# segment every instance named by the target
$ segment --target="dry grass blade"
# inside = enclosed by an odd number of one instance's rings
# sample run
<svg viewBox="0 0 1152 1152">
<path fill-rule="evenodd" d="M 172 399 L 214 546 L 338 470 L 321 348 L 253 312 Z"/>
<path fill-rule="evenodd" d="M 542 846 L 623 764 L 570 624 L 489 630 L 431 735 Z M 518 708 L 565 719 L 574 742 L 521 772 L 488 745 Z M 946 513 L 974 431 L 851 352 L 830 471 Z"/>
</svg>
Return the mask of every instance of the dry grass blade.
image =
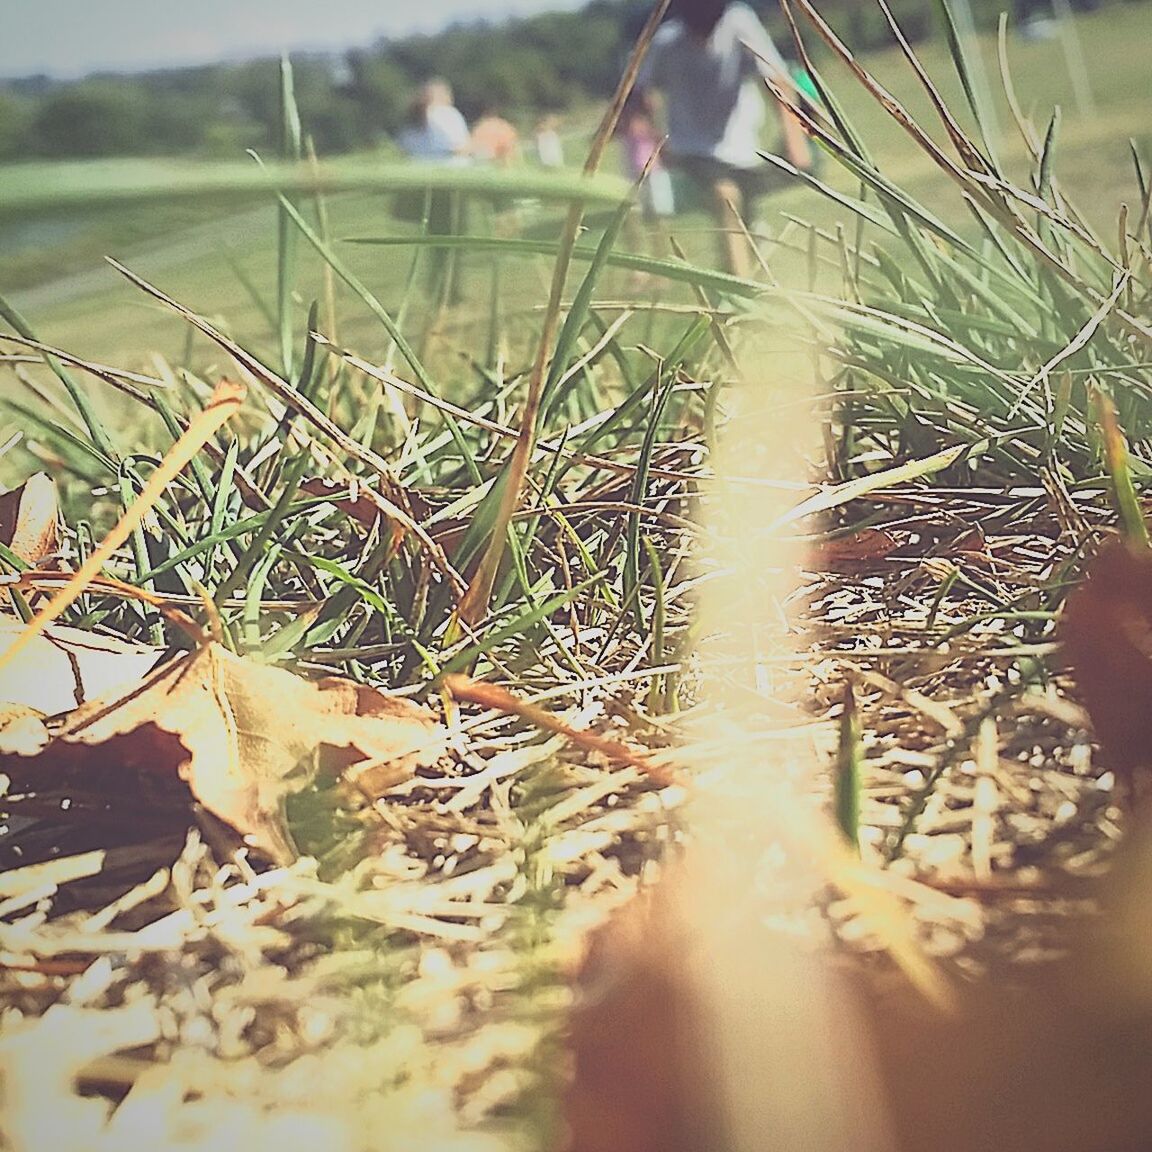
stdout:
<svg viewBox="0 0 1152 1152">
<path fill-rule="evenodd" d="M 809 0 L 795 0 L 832 50 L 893 119 L 912 137 L 919 147 L 958 182 L 965 184 L 965 171 L 943 152 L 919 125 L 897 98 L 890 93 L 856 58 Z"/>
<path fill-rule="evenodd" d="M 1132 279 L 1128 273 L 1118 277 L 1116 285 L 1111 294 L 1067 344 L 1049 358 L 1028 383 L 1021 389 L 1020 398 L 1009 412 L 1009 418 L 1013 417 L 1035 387 L 1046 382 L 1052 371 L 1088 344 L 1091 339 L 1113 310 Z"/>
<path fill-rule="evenodd" d="M 206 643 L 212 638 L 199 624 L 177 606 L 172 599 L 114 578 L 104 574 L 88 581 L 86 587 L 113 596 L 146 604 L 157 611 L 198 645 Z M 31 569 L 10 578 L 0 580 L 0 586 L 18 588 L 22 590 L 41 590 L 58 585 L 67 586 L 74 577 L 69 573 Z M 188 603 L 205 603 L 188 598 Z"/>
<path fill-rule="evenodd" d="M 923 459 L 913 461 L 850 480 L 805 499 L 772 522 L 770 529 L 776 530 L 797 522 L 808 516 L 832 510 L 852 501 L 885 489 L 944 470 L 969 455 L 978 455 L 987 445 L 988 441 L 981 441 L 973 445 L 964 444 L 950 447 Z"/>
<path fill-rule="evenodd" d="M 455 699 L 473 703 L 508 714 L 520 716 L 541 729 L 562 735 L 583 750 L 597 753 L 637 768 L 661 786 L 685 783 L 668 766 L 617 741 L 573 728 L 546 710 L 519 698 L 501 686 L 476 681 L 467 676 L 454 674 L 443 677 L 443 685 Z"/>
<path fill-rule="evenodd" d="M 886 0 L 877 0 L 887 22 L 901 50 L 931 101 L 962 161 L 971 171 L 994 175 L 994 168 L 975 146 L 961 128 L 939 91 L 931 80 L 896 20 Z"/>
</svg>

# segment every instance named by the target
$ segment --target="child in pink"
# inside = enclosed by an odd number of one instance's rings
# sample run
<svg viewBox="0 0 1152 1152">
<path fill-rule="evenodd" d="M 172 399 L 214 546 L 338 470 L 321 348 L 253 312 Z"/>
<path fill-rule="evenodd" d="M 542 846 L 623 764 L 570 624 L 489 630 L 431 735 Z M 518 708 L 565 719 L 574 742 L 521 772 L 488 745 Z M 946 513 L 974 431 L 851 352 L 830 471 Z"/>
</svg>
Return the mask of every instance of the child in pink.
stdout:
<svg viewBox="0 0 1152 1152">
<path fill-rule="evenodd" d="M 634 182 L 639 180 L 661 141 L 652 119 L 645 109 L 630 101 L 623 109 L 617 131 L 623 144 L 628 175 Z M 649 169 L 640 191 L 640 201 L 645 220 L 651 222 L 673 215 L 674 210 L 673 190 L 670 174 L 657 157 Z"/>
</svg>

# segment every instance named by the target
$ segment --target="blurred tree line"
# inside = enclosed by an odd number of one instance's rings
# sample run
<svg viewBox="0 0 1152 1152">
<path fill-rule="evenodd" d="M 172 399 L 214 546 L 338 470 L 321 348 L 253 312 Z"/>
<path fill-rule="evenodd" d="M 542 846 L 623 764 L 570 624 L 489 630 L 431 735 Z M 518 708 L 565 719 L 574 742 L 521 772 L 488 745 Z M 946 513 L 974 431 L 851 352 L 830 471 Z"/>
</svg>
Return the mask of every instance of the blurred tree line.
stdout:
<svg viewBox="0 0 1152 1152">
<path fill-rule="evenodd" d="M 415 85 L 432 75 L 443 76 L 453 84 L 459 106 L 470 120 L 493 105 L 511 118 L 528 121 L 542 111 L 561 111 L 611 93 L 630 46 L 650 8 L 650 0 L 592 0 L 580 11 L 537 15 L 496 25 L 481 23 L 457 24 L 440 33 L 386 41 L 339 56 L 303 55 L 293 58 L 296 92 L 302 120 L 322 155 L 373 147 L 399 131 Z M 0 160 L 164 154 L 235 156 L 247 148 L 275 151 L 280 130 L 279 63 L 272 58 L 131 75 L 99 75 L 63 84 L 39 76 L 0 84 Z M 891 35 L 874 0 L 819 0 L 820 10 L 855 50 L 887 44 Z M 914 41 L 933 35 L 939 18 L 932 0 L 889 0 L 904 32 Z M 791 40 L 776 0 L 751 0 L 786 53 Z M 1007 0 L 970 0 L 977 26 L 993 29 Z M 1078 6 L 1095 6 L 1098 0 L 1079 0 Z"/>
</svg>

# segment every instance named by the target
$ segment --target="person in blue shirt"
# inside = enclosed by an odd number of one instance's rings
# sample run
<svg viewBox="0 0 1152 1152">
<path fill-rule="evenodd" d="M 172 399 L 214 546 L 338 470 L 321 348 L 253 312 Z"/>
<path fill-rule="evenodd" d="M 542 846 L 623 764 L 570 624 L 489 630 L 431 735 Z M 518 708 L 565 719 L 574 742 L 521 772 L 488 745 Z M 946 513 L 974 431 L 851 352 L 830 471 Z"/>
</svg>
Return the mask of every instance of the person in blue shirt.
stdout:
<svg viewBox="0 0 1152 1152">
<path fill-rule="evenodd" d="M 741 224 L 753 217 L 756 198 L 769 188 L 777 174 L 761 157 L 762 137 L 768 114 L 764 77 L 768 77 L 788 95 L 796 91 L 789 70 L 763 24 L 747 4 L 734 0 L 673 0 L 669 20 L 657 31 L 637 78 L 637 99 L 654 108 L 653 91 L 662 94 L 667 139 L 663 156 L 669 166 L 682 172 L 701 188 L 720 230 L 720 260 L 727 271 L 742 276 L 749 274 L 751 257 Z M 803 171 L 810 167 L 809 141 L 798 121 L 773 99 L 780 124 L 783 156 Z"/>
</svg>

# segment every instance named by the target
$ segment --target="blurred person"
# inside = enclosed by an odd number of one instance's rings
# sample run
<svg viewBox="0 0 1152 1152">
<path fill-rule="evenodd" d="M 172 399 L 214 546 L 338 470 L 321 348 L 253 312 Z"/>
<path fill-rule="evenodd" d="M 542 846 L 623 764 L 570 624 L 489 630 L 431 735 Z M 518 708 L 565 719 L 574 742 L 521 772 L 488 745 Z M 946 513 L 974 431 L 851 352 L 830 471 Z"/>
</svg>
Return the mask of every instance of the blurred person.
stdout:
<svg viewBox="0 0 1152 1152">
<path fill-rule="evenodd" d="M 779 181 L 779 175 L 760 158 L 762 132 L 767 118 L 763 77 L 771 78 L 782 91 L 793 96 L 796 89 L 784 60 L 754 11 L 740 0 L 673 0 L 669 20 L 657 31 L 637 78 L 637 100 L 652 113 L 655 108 L 652 93 L 659 90 L 663 98 L 667 140 L 664 156 L 669 166 L 682 173 L 701 189 L 720 230 L 721 265 L 732 274 L 746 276 L 750 269 L 750 250 L 743 232 L 743 222 L 753 217 L 757 198 Z M 809 142 L 799 122 L 773 100 L 779 118 L 784 156 L 798 169 L 810 168 Z"/>
<path fill-rule="evenodd" d="M 639 198 L 644 220 L 650 224 L 673 215 L 675 206 L 671 176 L 657 153 L 662 138 L 649 110 L 641 100 L 630 97 L 622 110 L 616 133 L 622 144 L 627 174 L 634 184 L 643 177 Z"/>
<path fill-rule="evenodd" d="M 554 114 L 546 114 L 537 122 L 534 132 L 534 142 L 537 161 L 543 168 L 561 168 L 564 164 L 563 146 L 559 133 L 560 119 Z"/>
<path fill-rule="evenodd" d="M 414 160 L 443 164 L 467 164 L 471 158 L 471 136 L 466 120 L 454 103 L 452 89 L 446 81 L 435 77 L 422 84 L 409 106 L 407 121 L 398 138 L 399 146 Z M 427 236 L 450 236 L 459 234 L 463 226 L 463 206 L 460 195 L 450 190 L 434 188 L 419 194 L 419 204 L 407 205 L 407 196 L 400 214 L 409 215 L 415 210 L 425 218 Z M 449 249 L 432 247 L 427 260 L 431 292 L 442 305 L 460 300 L 459 269 L 455 253 Z"/>
<path fill-rule="evenodd" d="M 472 129 L 470 141 L 471 153 L 476 160 L 502 166 L 508 166 L 519 159 L 520 151 L 519 135 L 515 127 L 501 115 L 495 106 L 490 105 L 485 107 Z"/>
<path fill-rule="evenodd" d="M 421 86 L 409 107 L 405 125 L 399 136 L 399 145 L 407 154 L 415 159 L 449 162 L 466 162 L 470 153 L 470 133 L 466 120 L 454 104 L 452 89 L 446 81 L 437 78 L 428 80 Z"/>
<path fill-rule="evenodd" d="M 489 103 L 482 107 L 481 114 L 472 127 L 471 148 L 473 157 L 477 162 L 499 168 L 508 168 L 520 161 L 520 146 L 519 135 L 515 126 L 502 116 L 495 104 Z M 492 213 L 492 227 L 497 235 L 511 235 L 519 231 L 521 202 L 507 193 L 495 193 L 485 197 Z"/>
</svg>

